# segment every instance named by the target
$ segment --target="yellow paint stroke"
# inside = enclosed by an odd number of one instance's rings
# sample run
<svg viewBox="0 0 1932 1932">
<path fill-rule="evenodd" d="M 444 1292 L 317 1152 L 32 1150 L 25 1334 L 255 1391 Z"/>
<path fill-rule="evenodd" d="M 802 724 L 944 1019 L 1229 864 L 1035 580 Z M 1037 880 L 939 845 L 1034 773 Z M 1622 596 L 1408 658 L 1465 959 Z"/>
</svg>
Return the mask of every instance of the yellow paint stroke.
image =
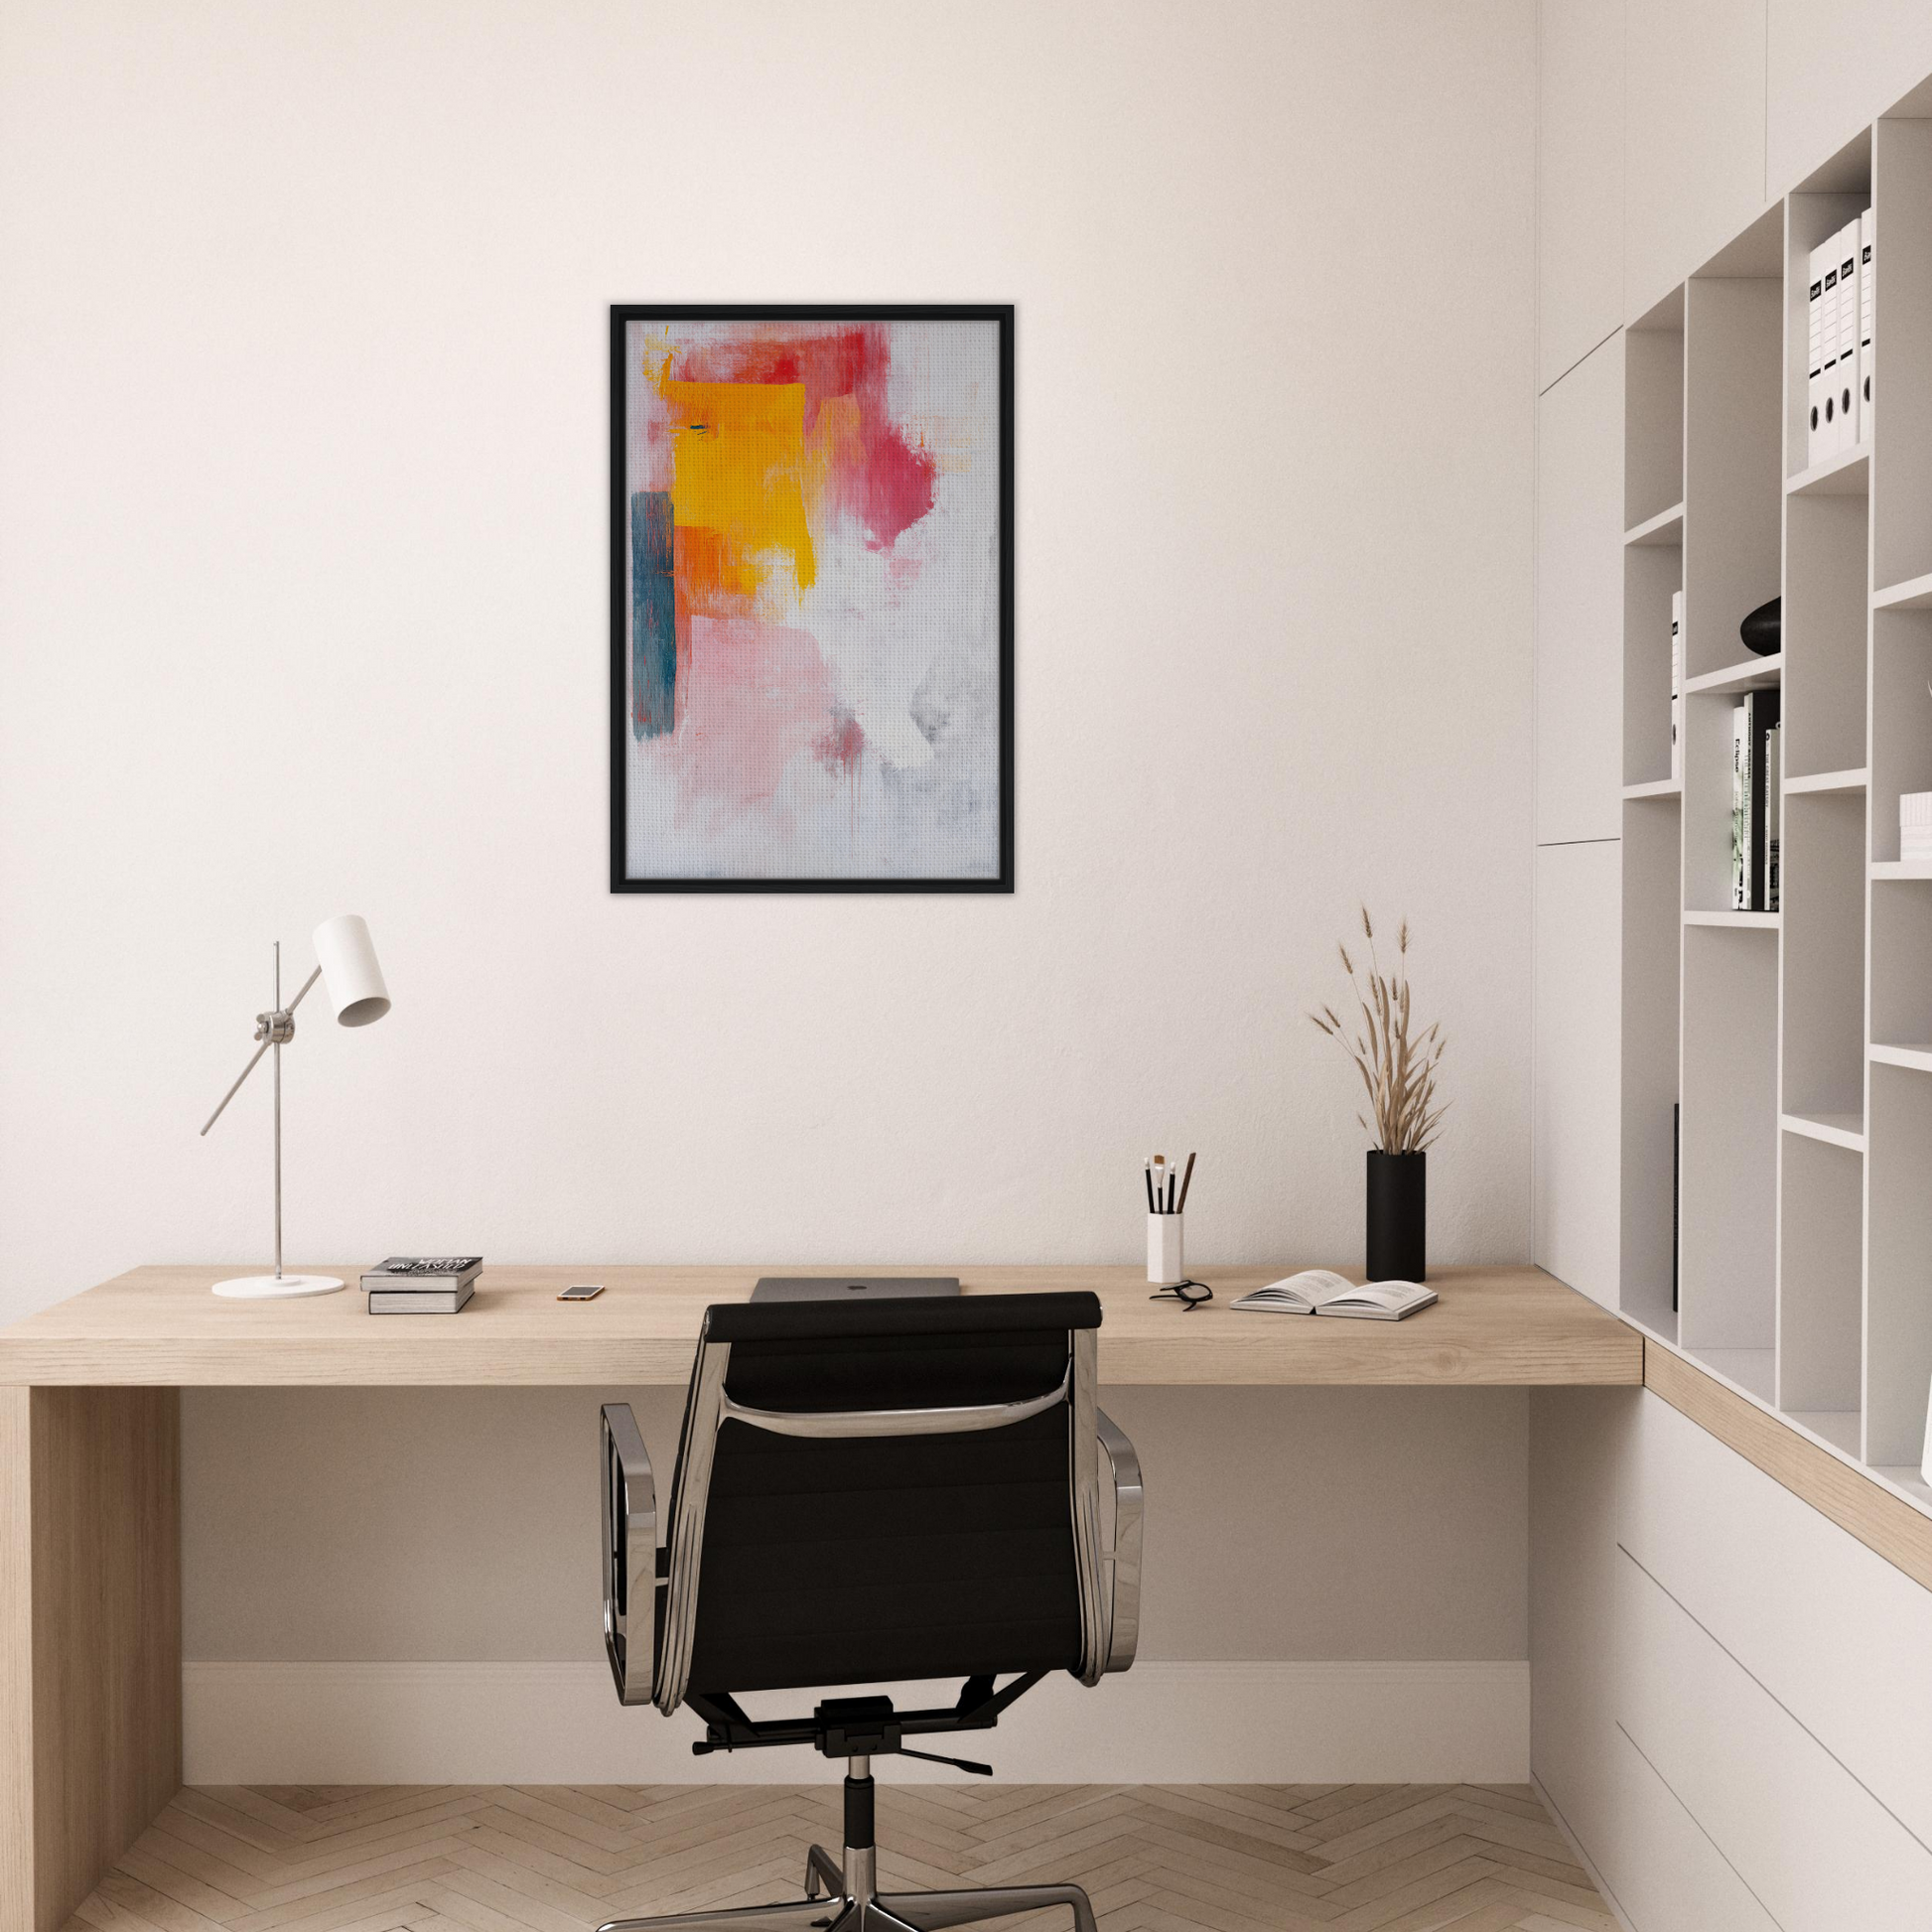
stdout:
<svg viewBox="0 0 1932 1932">
<path fill-rule="evenodd" d="M 719 569 L 764 581 L 772 554 L 789 555 L 797 588 L 802 591 L 815 582 L 815 562 L 805 507 L 804 388 L 802 384 L 665 382 L 661 388 L 671 416 L 674 463 L 672 489 L 674 522 L 679 526 L 716 532 L 723 546 Z"/>
</svg>

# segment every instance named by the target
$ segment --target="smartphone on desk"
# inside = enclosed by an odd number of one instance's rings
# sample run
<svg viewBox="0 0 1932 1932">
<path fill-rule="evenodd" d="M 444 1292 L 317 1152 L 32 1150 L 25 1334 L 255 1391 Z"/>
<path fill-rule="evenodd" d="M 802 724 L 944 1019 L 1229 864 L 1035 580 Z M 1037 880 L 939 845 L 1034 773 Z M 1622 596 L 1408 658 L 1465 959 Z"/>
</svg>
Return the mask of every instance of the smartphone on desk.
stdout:
<svg viewBox="0 0 1932 1932">
<path fill-rule="evenodd" d="M 565 1302 L 580 1302 L 594 1299 L 604 1292 L 604 1285 L 583 1283 L 569 1286 L 557 1296 L 557 1300 Z"/>
</svg>

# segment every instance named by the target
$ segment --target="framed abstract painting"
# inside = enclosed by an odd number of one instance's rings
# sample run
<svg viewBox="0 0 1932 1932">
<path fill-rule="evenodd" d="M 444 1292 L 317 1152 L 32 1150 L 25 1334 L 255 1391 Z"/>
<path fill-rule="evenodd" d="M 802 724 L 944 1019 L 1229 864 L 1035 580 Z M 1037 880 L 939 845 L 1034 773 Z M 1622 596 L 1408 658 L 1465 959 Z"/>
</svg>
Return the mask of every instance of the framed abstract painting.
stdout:
<svg viewBox="0 0 1932 1932">
<path fill-rule="evenodd" d="M 1014 875 L 1013 307 L 620 306 L 611 311 L 611 883 L 613 891 L 1012 892 Z"/>
</svg>

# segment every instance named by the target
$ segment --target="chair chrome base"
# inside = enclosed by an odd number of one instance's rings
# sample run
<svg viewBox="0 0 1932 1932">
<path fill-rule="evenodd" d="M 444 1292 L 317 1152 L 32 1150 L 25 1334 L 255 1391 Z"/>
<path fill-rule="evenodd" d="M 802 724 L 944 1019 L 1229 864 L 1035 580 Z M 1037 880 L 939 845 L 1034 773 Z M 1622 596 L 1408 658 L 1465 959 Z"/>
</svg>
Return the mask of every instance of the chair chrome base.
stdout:
<svg viewBox="0 0 1932 1932">
<path fill-rule="evenodd" d="M 877 1853 L 873 1847 L 849 1848 L 843 1868 L 821 1846 L 813 1845 L 808 1855 L 805 1899 L 789 1903 L 610 1921 L 599 1932 L 937 1932 L 1062 1905 L 1071 1909 L 1076 1932 L 1096 1932 L 1096 1920 L 1084 1889 L 1071 1884 L 880 1894 L 871 1887 Z"/>
</svg>

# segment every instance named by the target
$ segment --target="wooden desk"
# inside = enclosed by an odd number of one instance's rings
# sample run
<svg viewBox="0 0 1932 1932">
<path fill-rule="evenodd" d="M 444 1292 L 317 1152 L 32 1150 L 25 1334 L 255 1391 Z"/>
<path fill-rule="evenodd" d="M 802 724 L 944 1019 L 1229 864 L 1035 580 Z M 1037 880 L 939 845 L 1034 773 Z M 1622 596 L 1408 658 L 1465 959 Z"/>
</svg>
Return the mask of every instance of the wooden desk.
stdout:
<svg viewBox="0 0 1932 1932">
<path fill-rule="evenodd" d="M 683 1385 L 704 1306 L 746 1297 L 759 1273 L 827 1272 L 792 1263 L 740 1268 L 491 1267 L 461 1316 L 369 1318 L 356 1292 L 278 1304 L 217 1301 L 207 1288 L 232 1269 L 183 1265 L 140 1268 L 0 1331 L 0 1932 L 54 1932 L 180 1786 L 179 1389 L 207 1385 Z M 1432 1277 L 1442 1302 L 1401 1324 L 1236 1313 L 1227 1304 L 1291 1266 L 1210 1269 L 1218 1300 L 1192 1312 L 1151 1301 L 1139 1269 L 1071 1267 L 960 1269 L 966 1292 L 1092 1288 L 1105 1304 L 1099 1358 L 1102 1383 L 1228 1385 L 1640 1385 L 1644 1355 L 1638 1333 L 1534 1268 L 1447 1269 Z M 558 1304 L 558 1289 L 582 1278 L 606 1282 L 606 1295 L 585 1305 Z M 353 1283 L 357 1268 L 329 1267 Z"/>
</svg>

